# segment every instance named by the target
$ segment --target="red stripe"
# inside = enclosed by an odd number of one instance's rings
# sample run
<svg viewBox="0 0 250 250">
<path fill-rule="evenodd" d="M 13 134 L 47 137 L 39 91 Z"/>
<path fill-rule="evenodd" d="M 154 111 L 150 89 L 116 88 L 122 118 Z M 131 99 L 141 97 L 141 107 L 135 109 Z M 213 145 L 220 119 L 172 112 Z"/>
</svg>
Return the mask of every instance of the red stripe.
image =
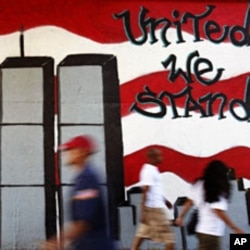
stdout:
<svg viewBox="0 0 250 250">
<path fill-rule="evenodd" d="M 211 160 L 217 159 L 222 161 L 235 170 L 236 176 L 237 178 L 242 177 L 250 179 L 250 167 L 249 162 L 250 148 L 244 147 L 237 147 L 229 149 L 217 154 L 210 157 L 195 157 L 182 154 L 174 150 L 165 147 L 157 146 L 163 151 L 164 159 L 164 163 L 159 166 L 161 172 L 170 172 L 174 173 L 189 182 L 193 182 L 197 178 L 201 176 L 204 168 Z M 125 180 L 125 185 L 129 186 L 138 182 L 139 178 L 139 172 L 142 166 L 146 161 L 145 155 L 148 147 L 143 149 L 126 156 L 125 156 L 124 160 Z"/>
<path fill-rule="evenodd" d="M 138 37 L 141 33 L 138 27 L 138 15 L 141 5 L 150 10 L 149 16 L 157 19 L 163 17 L 171 19 L 172 14 L 172 10 L 178 10 L 181 14 L 188 11 L 194 14 L 199 14 L 204 13 L 205 8 L 208 3 L 216 5 L 216 9 L 209 15 L 209 19 L 216 21 L 221 25 L 243 25 L 245 13 L 247 8 L 248 0 L 222 1 L 197 1 L 193 1 L 142 0 L 133 1 L 135 0 L 120 1 L 108 0 L 104 1 L 96 0 L 63 0 L 53 0 L 55 1 L 45 0 L 30 1 L 24 0 L 2 0 L 0 3 L 0 34 L 5 34 L 20 30 L 21 26 L 28 29 L 44 25 L 53 25 L 58 26 L 85 37 L 104 43 L 110 43 L 127 41 L 121 20 L 117 20 L 113 18 L 113 14 L 128 10 L 131 12 L 131 17 L 134 35 Z M 191 31 L 192 27 L 191 23 L 184 25 L 182 30 Z"/>
</svg>

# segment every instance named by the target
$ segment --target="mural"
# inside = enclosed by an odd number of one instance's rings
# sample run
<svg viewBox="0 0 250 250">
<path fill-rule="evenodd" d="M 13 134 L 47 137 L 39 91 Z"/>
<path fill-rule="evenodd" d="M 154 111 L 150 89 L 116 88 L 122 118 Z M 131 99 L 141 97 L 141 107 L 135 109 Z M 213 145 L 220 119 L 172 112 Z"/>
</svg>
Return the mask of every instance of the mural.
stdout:
<svg viewBox="0 0 250 250">
<path fill-rule="evenodd" d="M 236 197 L 234 201 L 241 202 L 244 215 L 244 228 L 249 231 L 249 213 L 248 191 L 250 175 L 250 135 L 249 130 L 250 108 L 249 48 L 250 8 L 248 1 L 175 1 L 151 0 L 103 1 L 96 0 L 52 1 L 2 0 L 0 5 L 1 117 L 1 243 L 2 249 L 35 249 L 35 245 L 23 246 L 24 242 L 36 242 L 56 233 L 64 219 L 63 204 L 70 181 L 55 146 L 76 133 L 89 132 L 96 136 L 102 150 L 96 159 L 103 177 L 102 184 L 107 194 L 108 216 L 110 220 L 110 232 L 124 247 L 129 248 L 137 219 L 138 194 L 134 191 L 139 184 L 139 171 L 145 160 L 145 152 L 152 144 L 161 147 L 165 161 L 160 166 L 166 196 L 175 204 L 186 195 L 190 185 L 202 172 L 207 163 L 213 159 L 220 159 L 232 168 Z M 24 233 L 19 232 L 28 216 L 34 213 L 38 210 L 42 217 L 31 216 L 28 222 L 34 226 Z M 233 207 L 231 214 L 237 213 L 237 207 Z M 34 204 L 27 208 L 25 204 L 30 201 Z M 75 104 L 74 109 L 70 108 L 70 102 Z M 41 234 L 31 234 L 38 229 Z M 16 228 L 13 233 L 9 236 L 8 232 Z M 180 236 L 180 242 L 184 242 L 184 238 Z M 13 146 L 13 134 L 16 142 Z M 179 249 L 185 249 L 181 243 Z M 192 246 L 193 239 L 188 240 Z"/>
</svg>

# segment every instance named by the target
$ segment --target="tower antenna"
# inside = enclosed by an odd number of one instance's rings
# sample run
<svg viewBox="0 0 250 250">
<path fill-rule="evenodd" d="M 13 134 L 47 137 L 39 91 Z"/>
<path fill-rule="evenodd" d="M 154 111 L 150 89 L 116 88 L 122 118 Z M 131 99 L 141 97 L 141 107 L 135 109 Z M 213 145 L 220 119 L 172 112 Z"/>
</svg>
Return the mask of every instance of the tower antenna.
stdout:
<svg viewBox="0 0 250 250">
<path fill-rule="evenodd" d="M 20 56 L 22 57 L 26 56 L 24 54 L 24 27 L 22 26 L 20 30 Z"/>
</svg>

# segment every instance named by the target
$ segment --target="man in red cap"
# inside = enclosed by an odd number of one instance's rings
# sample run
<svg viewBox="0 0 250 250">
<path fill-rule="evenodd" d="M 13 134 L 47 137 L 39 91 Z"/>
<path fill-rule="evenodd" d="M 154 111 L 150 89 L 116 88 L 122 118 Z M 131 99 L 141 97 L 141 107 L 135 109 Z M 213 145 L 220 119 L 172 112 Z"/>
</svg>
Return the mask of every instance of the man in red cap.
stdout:
<svg viewBox="0 0 250 250">
<path fill-rule="evenodd" d="M 72 220 L 68 226 L 60 233 L 60 242 L 59 244 L 55 237 L 47 241 L 44 245 L 44 249 L 48 250 L 59 249 L 59 245 L 63 250 L 66 245 L 70 245 L 71 249 L 78 250 L 113 250 L 114 248 L 113 244 L 106 231 L 107 228 L 106 223 L 105 212 L 102 195 L 98 179 L 88 160 L 91 155 L 96 152 L 96 147 L 91 137 L 87 136 L 77 136 L 59 147 L 59 149 L 64 151 L 67 155 L 67 163 L 77 169 L 79 173 L 75 179 L 75 184 L 72 193 L 72 197 L 70 206 L 72 218 Z"/>
</svg>

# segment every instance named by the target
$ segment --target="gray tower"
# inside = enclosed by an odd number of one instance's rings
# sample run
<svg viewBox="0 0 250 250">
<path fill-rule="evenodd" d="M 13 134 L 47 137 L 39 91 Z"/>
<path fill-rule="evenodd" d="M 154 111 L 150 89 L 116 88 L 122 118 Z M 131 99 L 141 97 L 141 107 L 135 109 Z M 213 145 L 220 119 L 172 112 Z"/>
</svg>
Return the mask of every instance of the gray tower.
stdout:
<svg viewBox="0 0 250 250">
<path fill-rule="evenodd" d="M 1 94 L 0 98 L 1 106 L 0 118 L 1 164 L 0 192 L 1 198 L 0 223 L 1 221 L 1 249 L 35 249 L 37 242 L 42 240 L 56 231 L 56 215 L 54 177 L 54 116 L 53 112 L 54 108 L 54 73 L 53 75 L 54 62 L 52 58 L 46 57 L 22 57 L 20 58 L 7 58 L 1 65 Z"/>
<path fill-rule="evenodd" d="M 106 195 L 107 214 L 110 225 L 110 232 L 111 236 L 116 238 L 119 228 L 118 223 L 117 206 L 124 201 L 123 158 L 123 152 L 120 115 L 119 82 L 117 71 L 117 66 L 116 57 L 112 55 L 88 54 L 69 55 L 58 65 L 59 111 L 59 141 L 63 142 L 74 136 L 81 134 L 90 134 L 95 138 L 99 147 L 99 151 L 95 156 L 95 165 L 101 176 L 101 184 Z M 66 167 L 60 167 L 61 171 L 61 179 L 62 193 L 65 201 L 67 198 L 68 187 L 71 183 L 70 178 L 71 174 Z M 64 219 L 65 221 L 68 213 L 64 209 Z M 63 164 L 63 160 L 59 163 Z"/>
</svg>

